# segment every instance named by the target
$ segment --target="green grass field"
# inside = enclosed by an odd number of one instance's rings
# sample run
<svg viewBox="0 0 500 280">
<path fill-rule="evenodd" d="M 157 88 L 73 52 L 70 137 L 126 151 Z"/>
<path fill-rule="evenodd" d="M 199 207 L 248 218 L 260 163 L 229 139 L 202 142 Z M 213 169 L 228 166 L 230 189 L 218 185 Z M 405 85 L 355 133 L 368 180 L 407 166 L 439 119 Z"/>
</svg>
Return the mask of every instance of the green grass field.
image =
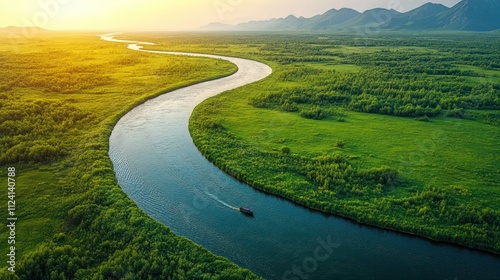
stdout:
<svg viewBox="0 0 500 280">
<path fill-rule="evenodd" d="M 429 122 L 420 122 L 410 118 L 386 116 L 353 112 L 348 112 L 343 123 L 333 119 L 319 121 L 302 118 L 295 113 L 279 112 L 255 108 L 248 104 L 248 90 L 233 91 L 216 99 L 225 107 L 218 115 L 227 131 L 242 141 L 267 152 L 278 152 L 284 146 L 288 146 L 292 152 L 311 158 L 325 154 L 344 153 L 354 158 L 357 165 L 369 167 L 384 165 L 396 166 L 401 175 L 402 182 L 419 186 L 472 186 L 477 198 L 472 200 L 479 205 L 500 208 L 500 196 L 491 196 L 491 192 L 500 192 L 500 189 L 490 188 L 496 184 L 500 173 L 499 164 L 498 143 L 490 140 L 499 138 L 498 126 L 484 125 L 468 120 L 445 118 L 436 118 Z M 338 140 L 346 144 L 342 149 L 334 146 Z M 395 188 L 391 194 L 403 194 L 399 188 Z"/>
</svg>

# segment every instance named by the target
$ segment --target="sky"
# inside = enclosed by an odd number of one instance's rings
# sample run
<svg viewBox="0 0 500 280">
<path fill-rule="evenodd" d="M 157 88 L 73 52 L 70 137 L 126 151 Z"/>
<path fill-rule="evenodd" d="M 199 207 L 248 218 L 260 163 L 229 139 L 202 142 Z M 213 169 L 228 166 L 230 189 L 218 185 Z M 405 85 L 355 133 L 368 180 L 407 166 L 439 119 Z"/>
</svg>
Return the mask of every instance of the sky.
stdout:
<svg viewBox="0 0 500 280">
<path fill-rule="evenodd" d="M 361 12 L 373 8 L 382 8 L 393 9 L 404 12 L 422 5 L 430 1 L 451 7 L 461 0 L 312 0 L 18 0 L 16 1 L 0 1 L 0 27 L 15 26 L 36 26 L 47 29 L 56 30 L 102 30 L 133 31 L 148 30 L 152 31 L 173 30 L 192 30 L 212 22 L 219 22 L 232 24 L 252 20 L 261 20 L 273 18 L 285 17 L 291 14 L 298 16 L 311 17 L 325 12 L 330 9 L 351 8 Z"/>
</svg>

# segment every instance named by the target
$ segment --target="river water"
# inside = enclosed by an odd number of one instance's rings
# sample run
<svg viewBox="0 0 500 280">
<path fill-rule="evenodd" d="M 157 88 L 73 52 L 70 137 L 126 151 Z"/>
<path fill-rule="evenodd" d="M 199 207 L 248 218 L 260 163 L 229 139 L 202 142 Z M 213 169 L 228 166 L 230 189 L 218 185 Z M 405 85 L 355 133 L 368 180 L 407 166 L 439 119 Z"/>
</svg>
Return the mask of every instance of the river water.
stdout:
<svg viewBox="0 0 500 280">
<path fill-rule="evenodd" d="M 191 86 L 164 94 L 137 107 L 124 116 L 116 125 L 110 138 L 110 155 L 119 184 L 132 200 L 149 215 L 169 227 L 178 235 L 186 237 L 216 254 L 223 256 L 267 279 L 447 279 L 451 280 L 468 279 L 500 279 L 500 257 L 456 246 L 436 243 L 423 239 L 363 225 L 341 218 L 312 211 L 283 199 L 255 190 L 224 173 L 204 158 L 194 145 L 188 131 L 188 120 L 195 106 L 210 96 L 263 79 L 271 73 L 271 68 L 261 63 L 244 59 L 208 55 L 208 57 L 228 60 L 237 65 L 240 70 L 232 76 Z M 116 40 L 109 36 L 101 36 L 106 40 L 128 43 L 131 50 L 141 50 L 141 46 L 148 43 Z M 248 206 L 256 212 L 253 218 L 236 211 L 238 206 Z"/>
</svg>

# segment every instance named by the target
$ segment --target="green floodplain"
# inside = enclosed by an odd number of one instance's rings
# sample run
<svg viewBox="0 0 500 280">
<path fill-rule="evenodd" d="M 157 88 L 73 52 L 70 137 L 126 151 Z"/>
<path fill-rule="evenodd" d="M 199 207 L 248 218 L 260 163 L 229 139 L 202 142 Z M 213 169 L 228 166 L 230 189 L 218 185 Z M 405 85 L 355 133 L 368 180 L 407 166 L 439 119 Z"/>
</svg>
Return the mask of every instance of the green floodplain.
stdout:
<svg viewBox="0 0 500 280">
<path fill-rule="evenodd" d="M 171 34 L 127 34 L 127 39 L 156 42 L 154 49 L 220 54 L 254 59 L 270 65 L 274 71 L 270 78 L 207 100 L 196 109 L 191 119 L 190 128 L 194 141 L 205 156 L 225 171 L 255 187 L 319 210 L 351 218 L 360 222 L 420 235 L 429 238 L 500 253 L 500 36 L 495 33 L 376 34 L 372 37 L 343 34 L 314 35 L 277 33 Z M 0 78 L 0 160 L 2 178 L 7 178 L 7 167 L 16 166 L 17 214 L 19 218 L 16 272 L 21 279 L 127 279 L 139 278 L 212 279 L 252 279 L 256 276 L 180 237 L 142 212 L 117 185 L 108 155 L 108 137 L 117 120 L 133 107 L 161 93 L 183 86 L 228 75 L 237 70 L 228 62 L 201 58 L 166 56 L 129 51 L 122 43 L 103 42 L 94 34 L 42 33 L 31 39 L 6 40 L 0 47 L 0 60 L 3 66 Z M 0 231 L 0 238 L 6 241 L 8 233 L 5 223 Z M 9 244 L 1 242 L 0 250 L 7 253 Z M 2 277 L 17 277 L 2 270 Z"/>
</svg>

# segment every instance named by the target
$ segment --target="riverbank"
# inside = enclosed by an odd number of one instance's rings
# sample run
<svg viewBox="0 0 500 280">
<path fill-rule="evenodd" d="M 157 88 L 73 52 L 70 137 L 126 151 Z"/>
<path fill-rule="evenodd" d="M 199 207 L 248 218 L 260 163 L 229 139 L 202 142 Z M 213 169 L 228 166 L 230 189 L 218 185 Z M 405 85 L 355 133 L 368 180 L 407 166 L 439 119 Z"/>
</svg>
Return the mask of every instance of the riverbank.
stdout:
<svg viewBox="0 0 500 280">
<path fill-rule="evenodd" d="M 255 147 L 250 147 L 240 143 L 243 141 L 230 134 L 220 132 L 227 128 L 222 121 L 218 129 L 214 129 L 207 133 L 206 127 L 197 123 L 198 116 L 203 116 L 204 121 L 209 123 L 212 121 L 219 120 L 220 116 L 212 119 L 204 113 L 200 112 L 205 104 L 201 104 L 195 111 L 190 124 L 191 134 L 196 145 L 202 154 L 222 170 L 237 179 L 261 191 L 287 199 L 301 206 L 327 214 L 334 215 L 354 221 L 360 224 L 368 225 L 387 230 L 391 230 L 437 242 L 463 246 L 497 255 L 500 255 L 500 252 L 486 247 L 474 246 L 469 243 L 458 240 L 448 240 L 435 234 L 433 230 L 425 227 L 425 224 L 418 228 L 412 227 L 407 228 L 399 227 L 395 222 L 396 218 L 404 219 L 406 217 L 394 217 L 391 223 L 381 223 L 380 220 L 367 218 L 374 215 L 365 216 L 369 213 L 378 211 L 370 207 L 366 212 L 354 213 L 350 211 L 349 201 L 344 204 L 340 199 L 336 200 L 338 204 L 328 203 L 325 199 L 319 200 L 308 198 L 304 192 L 294 192 L 283 188 L 271 187 L 271 185 L 278 185 L 282 184 L 281 179 L 267 181 L 262 179 L 264 173 L 271 178 L 273 178 L 273 172 L 263 169 L 265 166 L 276 165 L 280 163 L 268 162 L 269 152 L 264 152 L 259 155 Z M 248 161 L 240 160 L 235 157 L 223 158 L 221 154 L 227 155 L 231 154 L 235 155 L 250 154 L 257 157 Z M 257 170 L 248 168 L 249 165 L 254 164 L 261 161 Z M 299 175 L 295 179 L 305 183 L 307 179 Z M 229 146 L 239 142 L 238 148 Z M 280 157 L 279 152 L 274 152 L 273 156 Z M 260 174 L 257 180 L 254 174 Z M 318 193 L 312 193 L 317 199 Z M 227 142 L 220 139 L 231 139 Z M 463 237 L 470 237 L 466 233 Z M 318 204 L 325 206 L 320 208 Z M 382 217 L 383 221 L 388 218 Z M 213 105 L 206 106 L 213 108 Z M 307 187 L 312 188 L 311 184 Z M 312 192 L 306 192 L 308 195 Z M 276 176 L 279 178 L 283 176 Z"/>
</svg>

